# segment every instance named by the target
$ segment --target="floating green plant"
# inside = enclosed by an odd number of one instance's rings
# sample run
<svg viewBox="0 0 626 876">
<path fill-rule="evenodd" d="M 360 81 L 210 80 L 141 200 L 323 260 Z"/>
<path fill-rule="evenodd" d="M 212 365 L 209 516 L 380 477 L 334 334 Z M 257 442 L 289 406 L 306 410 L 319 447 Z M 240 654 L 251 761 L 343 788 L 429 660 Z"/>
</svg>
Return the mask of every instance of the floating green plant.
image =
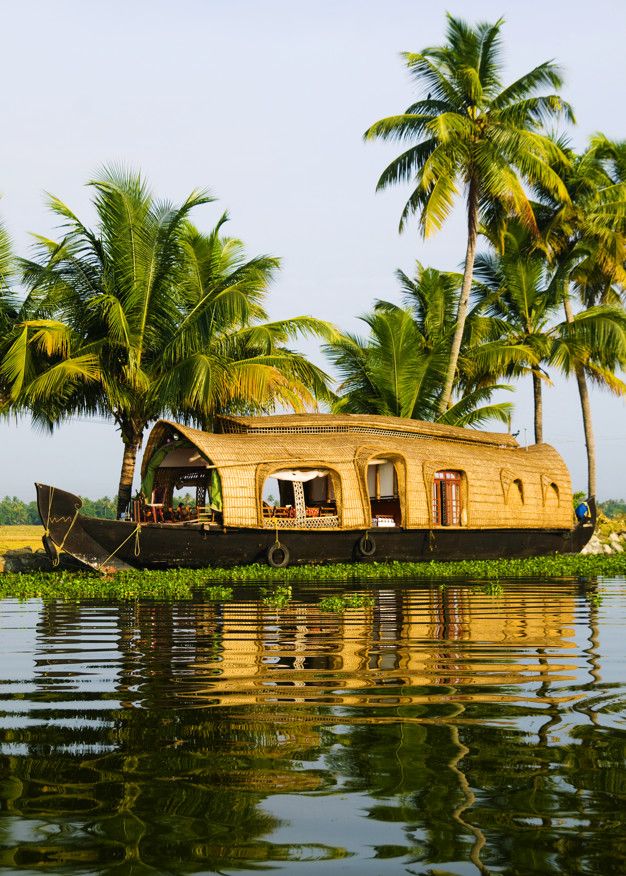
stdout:
<svg viewBox="0 0 626 876">
<path fill-rule="evenodd" d="M 374 602 L 373 597 L 359 594 L 345 594 L 326 597 L 320 600 L 319 604 L 319 608 L 324 611 L 337 612 L 342 612 L 348 609 L 355 609 L 373 606 Z"/>
<path fill-rule="evenodd" d="M 626 576 L 626 554 L 609 555 L 558 555 L 521 559 L 471 560 L 452 562 L 414 562 L 360 563 L 288 567 L 274 570 L 263 564 L 229 568 L 150 570 L 130 570 L 106 578 L 95 573 L 80 573 L 67 571 L 0 574 L 0 598 L 84 599 L 125 600 L 150 599 L 156 600 L 189 599 L 198 596 L 219 601 L 232 598 L 231 585 L 263 585 L 269 588 L 264 597 L 273 604 L 286 604 L 291 597 L 291 591 L 278 592 L 275 585 L 282 585 L 288 588 L 297 583 L 320 583 L 357 584 L 367 582 L 426 580 L 440 583 L 444 580 L 497 581 L 525 578 L 594 578 L 598 576 Z"/>
<path fill-rule="evenodd" d="M 260 587 L 261 598 L 264 603 L 272 607 L 281 608 L 288 604 L 292 597 L 292 590 L 291 586 L 285 585 L 279 585 L 273 588 L 267 587 Z"/>
<path fill-rule="evenodd" d="M 502 596 L 504 589 L 499 581 L 491 581 L 483 585 L 481 589 L 484 594 L 491 596 Z"/>
</svg>

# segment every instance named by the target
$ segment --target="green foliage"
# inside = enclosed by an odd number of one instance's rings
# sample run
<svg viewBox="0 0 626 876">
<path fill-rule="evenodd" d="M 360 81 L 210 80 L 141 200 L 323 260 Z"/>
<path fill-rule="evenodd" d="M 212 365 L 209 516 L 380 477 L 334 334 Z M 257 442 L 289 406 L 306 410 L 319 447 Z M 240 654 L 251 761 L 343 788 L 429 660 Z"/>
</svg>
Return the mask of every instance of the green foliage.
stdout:
<svg viewBox="0 0 626 876">
<path fill-rule="evenodd" d="M 504 593 L 504 589 L 499 581 L 490 581 L 481 588 L 482 592 L 490 596 L 500 596 Z"/>
<path fill-rule="evenodd" d="M 34 419 L 50 427 L 76 413 L 108 415 L 117 423 L 125 449 L 118 511 L 124 510 L 129 500 L 136 452 L 148 423 L 164 415 L 208 427 L 219 412 L 256 412 L 272 410 L 276 405 L 301 410 L 329 396 L 327 375 L 289 347 L 300 335 L 332 338 L 335 332 L 327 323 L 304 316 L 269 322 L 262 304 L 280 261 L 271 255 L 247 258 L 242 241 L 224 235 L 225 213 L 208 235 L 190 225 L 190 213 L 213 199 L 204 191 L 194 191 L 180 206 L 155 200 L 140 175 L 114 168 L 105 170 L 91 184 L 98 221 L 94 229 L 87 228 L 65 203 L 51 197 L 49 207 L 62 224 L 64 235 L 60 242 L 39 238 L 36 259 L 21 262 L 29 294 L 23 316 L 0 350 L 0 380 L 9 390 L 13 409 L 32 412 Z"/>
<path fill-rule="evenodd" d="M 284 607 L 292 597 L 292 585 L 299 583 L 323 584 L 328 583 L 359 584 L 368 581 L 375 582 L 409 580 L 440 582 L 451 580 L 487 581 L 495 596 L 500 582 L 508 579 L 545 578 L 547 588 L 550 578 L 583 578 L 626 575 L 626 554 L 609 555 L 558 555 L 520 559 L 504 559 L 483 561 L 360 563 L 319 566 L 296 566 L 278 570 L 260 564 L 224 569 L 175 569 L 164 571 L 133 570 L 108 577 L 89 574 L 63 572 L 51 573 L 11 573 L 0 575 L 0 598 L 85 599 L 126 600 L 149 599 L 155 600 L 192 599 L 196 594 L 220 601 L 232 598 L 231 584 L 262 585 L 261 595 L 266 604 L 277 608 Z M 342 603 L 342 607 L 360 607 L 365 603 L 353 603 Z"/>
<path fill-rule="evenodd" d="M 354 609 L 370 607 L 374 604 L 374 600 L 371 596 L 356 594 L 345 594 L 326 597 L 320 600 L 319 605 L 321 610 L 330 612 L 341 613 L 349 609 Z"/>
<path fill-rule="evenodd" d="M 598 504 L 598 508 L 607 518 L 616 518 L 624 516 L 626 517 L 626 501 L 622 499 L 610 499 L 604 502 Z"/>
<path fill-rule="evenodd" d="M 35 525 L 41 522 L 39 516 L 36 501 L 26 503 L 16 497 L 6 496 L 0 500 L 0 525 Z"/>
<path fill-rule="evenodd" d="M 276 608 L 283 608 L 292 600 L 292 589 L 290 585 L 284 585 L 278 584 L 271 587 L 261 587 L 260 592 L 262 602 L 267 605 Z"/>
<path fill-rule="evenodd" d="M 509 361 L 503 345 L 486 344 L 481 320 L 470 317 L 467 322 L 456 383 L 456 399 L 444 415 L 438 415 L 438 405 L 446 374 L 451 339 L 456 323 L 455 309 L 462 277 L 458 274 L 423 267 L 418 261 L 413 279 L 401 271 L 396 272 L 403 292 L 404 307 L 378 300 L 373 311 L 360 318 L 370 329 L 366 340 L 351 334 L 343 335 L 325 347 L 325 351 L 339 373 L 341 382 L 333 409 L 337 412 L 377 414 L 444 422 L 451 425 L 474 426 L 492 418 L 508 424 L 512 407 L 509 403 L 489 404 L 494 390 L 510 388 L 498 385 L 494 376 L 494 364 L 500 372 L 503 362 Z"/>
<path fill-rule="evenodd" d="M 509 85 L 504 87 L 500 31 L 504 20 L 472 26 L 448 14 L 445 44 L 424 49 L 419 53 L 404 53 L 405 64 L 417 87 L 419 97 L 404 113 L 379 120 L 366 131 L 365 138 L 389 140 L 411 145 L 384 170 L 378 182 L 378 189 L 405 182 L 413 188 L 400 218 L 400 231 L 411 216 L 417 214 L 424 238 L 439 230 L 448 218 L 461 191 L 465 192 L 467 215 L 467 245 L 462 289 L 459 298 L 444 385 L 437 408 L 441 415 L 449 408 L 468 308 L 479 223 L 495 211 L 514 218 L 532 230 L 536 230 L 536 219 L 528 194 L 528 186 L 537 185 L 565 201 L 569 196 L 554 164 L 568 162 L 559 144 L 543 132 L 562 115 L 572 118 L 571 108 L 556 94 L 537 94 L 543 87 L 560 88 L 560 70 L 551 62 L 542 63 Z"/>
<path fill-rule="evenodd" d="M 33 501 L 26 503 L 16 497 L 6 497 L 0 499 L 0 525 L 36 525 L 41 523 L 36 502 Z M 83 504 L 83 513 L 89 516 L 111 519 L 115 519 L 116 504 L 114 500 L 108 497 L 93 500 L 85 497 L 81 497 Z"/>
</svg>

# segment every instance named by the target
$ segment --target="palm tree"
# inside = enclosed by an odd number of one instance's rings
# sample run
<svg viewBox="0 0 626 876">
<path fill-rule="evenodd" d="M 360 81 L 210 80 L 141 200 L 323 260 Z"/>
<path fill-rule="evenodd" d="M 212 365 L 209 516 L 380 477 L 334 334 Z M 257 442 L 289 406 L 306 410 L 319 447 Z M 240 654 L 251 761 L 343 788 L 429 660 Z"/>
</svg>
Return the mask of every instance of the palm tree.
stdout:
<svg viewBox="0 0 626 876">
<path fill-rule="evenodd" d="M 524 184 L 537 182 L 566 202 L 568 193 L 553 166 L 556 160 L 566 161 L 557 143 L 542 133 L 543 126 L 563 114 L 572 119 L 571 107 L 555 94 L 537 95 L 538 88 L 561 86 L 560 70 L 550 61 L 539 65 L 503 88 L 500 43 L 501 18 L 494 24 L 480 23 L 473 27 L 448 14 L 447 41 L 443 46 L 427 48 L 418 53 L 404 53 L 405 62 L 422 95 L 404 113 L 379 120 L 366 131 L 365 138 L 415 142 L 386 168 L 378 182 L 378 190 L 400 182 L 410 182 L 415 186 L 402 213 L 399 230 L 403 229 L 409 217 L 418 212 L 424 238 L 439 230 L 450 214 L 461 186 L 466 191 L 467 241 L 463 279 L 445 381 L 437 408 L 442 415 L 449 406 L 468 311 L 480 216 L 495 203 L 533 230 L 537 226 Z"/>
<path fill-rule="evenodd" d="M 493 392 L 502 388 L 489 375 L 495 361 L 501 367 L 502 349 L 496 350 L 496 344 L 484 344 L 485 338 L 470 316 L 467 325 L 467 334 L 473 341 L 463 347 L 457 384 L 458 397 L 443 415 L 437 416 L 437 406 L 446 369 L 450 338 L 454 328 L 455 305 L 461 280 L 460 275 L 422 267 L 418 262 L 415 278 L 410 278 L 401 271 L 396 272 L 404 294 L 404 307 L 384 301 L 377 301 L 373 311 L 361 318 L 369 328 L 369 337 L 364 339 L 352 334 L 345 334 L 324 348 L 340 375 L 339 396 L 333 408 L 337 412 L 378 414 L 444 422 L 452 425 L 473 426 L 494 418 L 509 423 L 511 403 L 488 404 Z"/>
<path fill-rule="evenodd" d="M 624 384 L 614 374 L 615 368 L 624 363 L 622 338 L 619 324 L 622 316 L 623 290 L 626 283 L 626 144 L 612 142 L 600 134 L 592 138 L 587 149 L 578 156 L 564 146 L 569 159 L 568 165 L 558 169 L 568 190 L 568 199 L 564 201 L 539 187 L 537 191 L 539 202 L 537 212 L 542 234 L 542 243 L 555 267 L 562 286 L 561 292 L 566 321 L 573 326 L 575 319 L 572 296 L 576 297 L 592 324 L 604 315 L 605 323 L 601 336 L 590 340 L 591 346 L 582 350 L 580 356 L 567 363 L 567 370 L 575 375 L 580 399 L 587 456 L 588 482 L 588 495 L 595 498 L 597 485 L 595 440 L 588 386 L 588 380 L 619 395 L 624 394 Z"/>
<path fill-rule="evenodd" d="M 5 347 L 9 336 L 17 319 L 18 309 L 12 290 L 13 258 L 11 243 L 8 233 L 4 225 L 0 222 L 0 355 Z M 10 389 L 3 380 L 0 373 L 0 414 L 7 408 L 10 396 Z"/>
<path fill-rule="evenodd" d="M 63 220 L 65 235 L 59 243 L 39 238 L 39 257 L 23 264 L 30 304 L 39 315 L 54 316 L 59 341 L 43 367 L 26 369 L 28 351 L 37 347 L 36 325 L 22 325 L 1 366 L 13 386 L 14 406 L 30 407 L 51 425 L 78 412 L 111 415 L 120 431 L 124 447 L 118 495 L 118 513 L 123 513 L 130 500 L 137 452 L 148 422 L 165 414 L 206 425 L 222 410 L 266 410 L 279 403 L 301 408 L 326 394 L 327 376 L 284 345 L 286 340 L 303 333 L 333 334 L 329 325 L 304 317 L 267 324 L 261 302 L 278 267 L 278 259 L 266 255 L 247 260 L 240 241 L 220 235 L 225 216 L 209 236 L 202 236 L 187 220 L 192 209 L 211 200 L 206 192 L 193 192 L 180 207 L 155 201 L 140 176 L 112 169 L 92 183 L 99 222 L 95 230 L 88 229 L 65 204 L 53 197 L 51 210 Z M 91 373 L 80 373 L 73 383 L 49 381 L 53 367 L 79 355 L 90 357 Z"/>
<path fill-rule="evenodd" d="M 484 328 L 495 339 L 500 338 L 513 345 L 518 344 L 532 353 L 526 362 L 516 360 L 502 373 L 509 377 L 518 376 L 523 369 L 531 372 L 533 380 L 535 443 L 543 442 L 542 405 L 542 381 L 548 379 L 547 367 L 554 366 L 566 374 L 574 373 L 582 363 L 599 378 L 605 374 L 607 383 L 618 393 L 626 391 L 626 386 L 612 373 L 612 369 L 626 351 L 626 314 L 611 305 L 600 305 L 577 314 L 569 314 L 565 321 L 555 321 L 556 314 L 564 302 L 564 288 L 559 272 L 552 268 L 544 252 L 539 250 L 525 229 L 512 223 L 504 236 L 502 251 L 479 255 L 476 260 L 476 282 L 477 307 L 491 322 L 492 329 Z"/>
<path fill-rule="evenodd" d="M 528 252 L 529 235 L 518 225 L 511 225 L 505 235 L 502 252 L 492 251 L 478 255 L 475 266 L 477 307 L 492 321 L 490 335 L 495 338 L 506 338 L 509 344 L 521 344 L 532 353 L 524 363 L 516 362 L 507 372 L 508 377 L 518 376 L 525 371 L 531 373 L 533 385 L 535 443 L 543 443 L 543 416 L 542 387 L 543 381 L 549 379 L 543 366 L 550 360 L 553 349 L 552 325 L 555 313 L 560 304 L 560 297 L 557 286 L 551 282 L 545 259 L 539 251 Z"/>
</svg>

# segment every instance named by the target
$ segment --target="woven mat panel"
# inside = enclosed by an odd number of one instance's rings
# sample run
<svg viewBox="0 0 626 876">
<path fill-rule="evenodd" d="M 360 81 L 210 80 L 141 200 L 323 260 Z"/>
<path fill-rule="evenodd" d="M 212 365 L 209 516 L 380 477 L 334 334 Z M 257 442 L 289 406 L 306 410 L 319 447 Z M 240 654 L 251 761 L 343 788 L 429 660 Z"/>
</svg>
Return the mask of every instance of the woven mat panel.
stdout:
<svg viewBox="0 0 626 876">
<path fill-rule="evenodd" d="M 331 471 L 343 530 L 370 526 L 370 509 L 366 483 L 367 461 L 379 457 L 393 459 L 396 466 L 404 526 L 419 528 L 432 526 L 432 479 L 436 470 L 453 470 L 463 472 L 463 500 L 469 527 L 570 527 L 572 522 L 570 476 L 558 452 L 546 444 L 520 448 L 511 437 L 389 418 L 361 417 L 347 418 L 330 415 L 291 415 L 268 418 L 225 418 L 224 434 L 207 433 L 161 420 L 154 428 L 144 453 L 144 467 L 155 449 L 175 430 L 192 443 L 221 473 L 225 524 L 254 527 L 262 524 L 261 491 L 266 478 L 280 468 L 324 468 Z M 508 501 L 508 484 L 520 480 L 522 501 Z M 401 423 L 414 430 L 398 434 L 387 428 Z M 269 419 L 278 426 L 263 433 L 241 429 L 262 429 Z M 444 430 L 445 440 L 427 431 Z M 344 431 L 320 431 L 340 428 Z M 464 440 L 456 440 L 460 431 Z"/>
</svg>

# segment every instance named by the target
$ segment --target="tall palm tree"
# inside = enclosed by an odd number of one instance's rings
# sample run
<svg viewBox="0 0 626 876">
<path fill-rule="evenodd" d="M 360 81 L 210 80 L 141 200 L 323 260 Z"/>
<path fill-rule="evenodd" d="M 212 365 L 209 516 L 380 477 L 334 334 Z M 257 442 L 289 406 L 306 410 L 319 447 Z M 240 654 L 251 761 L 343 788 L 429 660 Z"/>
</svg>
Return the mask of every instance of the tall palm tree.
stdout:
<svg viewBox="0 0 626 876">
<path fill-rule="evenodd" d="M 524 345 L 532 354 L 524 363 L 516 362 L 507 372 L 508 377 L 518 376 L 525 371 L 532 374 L 534 410 L 534 443 L 543 443 L 543 415 L 542 384 L 548 377 L 544 367 L 552 355 L 553 343 L 551 331 L 555 313 L 561 302 L 558 288 L 552 283 L 545 259 L 539 251 L 528 253 L 528 234 L 518 225 L 511 225 L 504 237 L 504 244 L 501 253 L 495 250 L 477 255 L 475 267 L 477 306 L 491 321 L 491 337 L 506 338 L 509 343 Z"/>
<path fill-rule="evenodd" d="M 588 385 L 588 380 L 619 395 L 623 394 L 623 383 L 614 374 L 615 368 L 624 363 L 621 351 L 623 344 L 618 325 L 622 310 L 624 290 L 626 283 L 626 143 L 612 143 L 602 134 L 592 137 L 586 150 L 577 156 L 562 143 L 570 161 L 558 170 L 568 190 L 568 199 L 564 201 L 541 187 L 536 188 L 539 201 L 537 212 L 542 235 L 542 244 L 556 269 L 562 288 L 562 299 L 566 321 L 572 326 L 575 321 L 573 297 L 593 322 L 604 313 L 607 320 L 605 333 L 594 349 L 583 348 L 580 356 L 569 363 L 569 371 L 575 375 L 580 399 L 587 456 L 588 495 L 595 498 L 597 489 L 596 450 Z M 613 313 L 609 314 L 607 307 L 613 307 Z"/>
<path fill-rule="evenodd" d="M 467 241 L 463 279 L 457 310 L 457 326 L 452 338 L 446 377 L 437 408 L 442 415 L 449 406 L 468 311 L 481 212 L 496 204 L 534 230 L 536 222 L 524 184 L 537 182 L 566 201 L 568 193 L 553 166 L 556 160 L 566 161 L 557 143 L 542 133 L 543 127 L 563 114 L 572 119 L 571 107 L 556 94 L 538 95 L 536 91 L 547 86 L 557 89 L 561 86 L 561 73 L 552 62 L 544 62 L 503 88 L 500 35 L 503 20 L 473 26 L 448 15 L 446 44 L 427 48 L 418 53 L 404 53 L 405 62 L 422 95 L 403 114 L 381 119 L 367 130 L 364 138 L 414 142 L 385 169 L 378 182 L 378 190 L 403 181 L 415 185 L 401 216 L 400 231 L 412 214 L 419 213 L 421 232 L 425 238 L 440 229 L 451 212 L 460 187 L 466 191 Z"/>
<path fill-rule="evenodd" d="M 25 351 L 37 346 L 36 326 L 25 325 L 6 354 L 2 368 L 12 381 L 15 406 L 30 407 L 52 424 L 79 411 L 112 416 L 121 433 L 124 448 L 118 495 L 118 514 L 129 504 L 137 452 L 149 421 L 166 414 L 207 425 L 220 410 L 267 409 L 278 403 L 301 408 L 326 392 L 327 376 L 284 345 L 286 340 L 302 333 L 320 332 L 331 338 L 330 326 L 306 317 L 267 324 L 261 302 L 279 262 L 268 255 L 247 260 L 240 241 L 220 235 L 225 216 L 210 235 L 204 237 L 190 225 L 188 217 L 194 207 L 212 200 L 206 192 L 193 192 L 181 206 L 155 201 L 140 176 L 112 169 L 92 183 L 99 223 L 95 230 L 88 229 L 64 203 L 53 197 L 50 208 L 65 224 L 61 242 L 39 239 L 39 257 L 23 264 L 30 300 L 38 315 L 55 316 L 59 345 L 48 351 L 52 367 L 82 353 L 94 367 L 89 375 L 82 374 L 72 383 L 48 383 L 52 368 L 26 369 Z"/>
<path fill-rule="evenodd" d="M 564 288 L 559 272 L 551 266 L 545 255 L 534 243 L 525 229 L 512 223 L 504 236 L 502 250 L 478 255 L 476 262 L 476 282 L 477 307 L 491 322 L 491 329 L 485 328 L 492 337 L 506 339 L 509 344 L 519 344 L 532 353 L 527 362 L 516 361 L 502 372 L 509 377 L 519 375 L 520 369 L 530 371 L 533 381 L 535 442 L 543 442 L 542 405 L 542 382 L 548 378 L 547 368 L 552 366 L 567 374 L 574 373 L 583 361 L 599 380 L 604 374 L 607 384 L 620 395 L 626 387 L 611 371 L 626 351 L 626 314 L 612 305 L 600 305 L 569 316 L 563 321 L 556 318 L 564 301 Z"/>
<path fill-rule="evenodd" d="M 13 256 L 10 238 L 4 224 L 0 223 L 0 357 L 6 347 L 8 338 L 12 330 L 18 314 L 18 306 L 13 294 L 12 286 L 13 264 Z M 7 408 L 10 397 L 10 388 L 2 378 L 0 373 L 0 414 Z"/>
<path fill-rule="evenodd" d="M 338 370 L 341 380 L 334 408 L 337 412 L 370 413 L 444 422 L 452 425 L 473 426 L 494 418 L 509 423 L 511 403 L 489 404 L 491 394 L 502 387 L 488 377 L 495 361 L 501 367 L 502 349 L 495 351 L 495 344 L 484 344 L 485 339 L 469 318 L 467 335 L 472 338 L 472 346 L 464 345 L 461 356 L 456 400 L 443 415 L 438 415 L 437 408 L 448 357 L 450 337 L 454 329 L 455 305 L 461 280 L 460 275 L 424 268 L 418 262 L 415 278 L 410 278 L 401 271 L 396 272 L 404 294 L 404 307 L 384 301 L 376 302 L 374 310 L 361 318 L 369 328 L 369 337 L 365 339 L 347 333 L 326 346 L 325 352 Z"/>
</svg>

